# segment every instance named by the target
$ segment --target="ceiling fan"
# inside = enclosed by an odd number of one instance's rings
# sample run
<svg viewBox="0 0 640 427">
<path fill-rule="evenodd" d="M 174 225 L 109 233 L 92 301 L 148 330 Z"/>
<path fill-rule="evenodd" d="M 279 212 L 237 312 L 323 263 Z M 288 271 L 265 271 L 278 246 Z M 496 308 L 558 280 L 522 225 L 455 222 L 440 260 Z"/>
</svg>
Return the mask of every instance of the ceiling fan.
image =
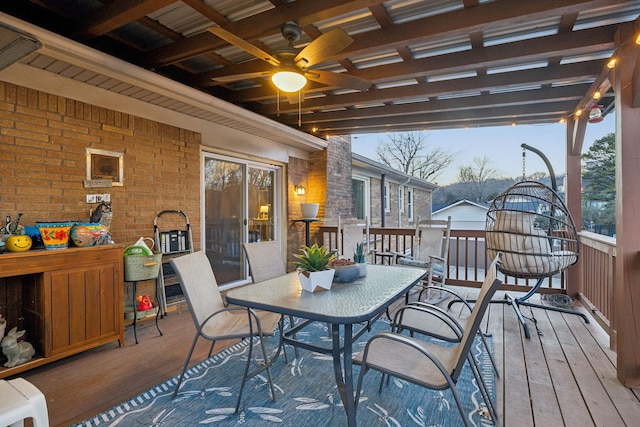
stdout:
<svg viewBox="0 0 640 427">
<path fill-rule="evenodd" d="M 213 79 L 222 83 L 269 76 L 278 89 L 290 93 L 300 91 L 308 80 L 331 86 L 336 86 L 363 91 L 368 89 L 372 83 L 364 79 L 342 73 L 311 69 L 316 65 L 351 44 L 353 40 L 343 29 L 336 28 L 324 33 L 302 49 L 297 49 L 293 46 L 294 42 L 300 39 L 303 30 L 295 23 L 290 21 L 285 23 L 281 28 L 282 35 L 288 42 L 288 47 L 274 52 L 270 54 L 250 43 L 220 27 L 211 27 L 209 31 L 229 43 L 276 67 L 274 71 L 265 71 L 216 77 Z"/>
</svg>

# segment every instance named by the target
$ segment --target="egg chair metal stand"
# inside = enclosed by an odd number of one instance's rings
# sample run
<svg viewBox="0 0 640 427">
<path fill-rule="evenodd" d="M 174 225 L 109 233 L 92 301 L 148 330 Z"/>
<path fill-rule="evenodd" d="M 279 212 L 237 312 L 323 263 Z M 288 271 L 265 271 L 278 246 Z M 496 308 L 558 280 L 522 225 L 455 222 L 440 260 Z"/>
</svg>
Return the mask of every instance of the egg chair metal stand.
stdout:
<svg viewBox="0 0 640 427">
<path fill-rule="evenodd" d="M 503 256 L 499 270 L 506 275 L 516 278 L 537 280 L 534 286 L 524 295 L 517 297 L 505 293 L 504 299 L 491 300 L 492 303 L 502 303 L 511 305 L 523 327 L 526 338 L 530 338 L 529 328 L 520 306 L 532 307 L 581 316 L 586 323 L 590 323 L 586 315 L 573 309 L 533 303 L 528 301 L 540 288 L 544 282 L 563 272 L 579 260 L 579 242 L 576 227 L 571 214 L 557 191 L 555 175 L 548 159 L 538 150 L 523 143 L 523 171 L 524 169 L 524 149 L 532 151 L 541 157 L 549 169 L 552 188 L 540 182 L 524 180 L 512 186 L 493 200 L 486 216 L 485 236 L 488 260 L 494 257 L 501 251 Z"/>
</svg>

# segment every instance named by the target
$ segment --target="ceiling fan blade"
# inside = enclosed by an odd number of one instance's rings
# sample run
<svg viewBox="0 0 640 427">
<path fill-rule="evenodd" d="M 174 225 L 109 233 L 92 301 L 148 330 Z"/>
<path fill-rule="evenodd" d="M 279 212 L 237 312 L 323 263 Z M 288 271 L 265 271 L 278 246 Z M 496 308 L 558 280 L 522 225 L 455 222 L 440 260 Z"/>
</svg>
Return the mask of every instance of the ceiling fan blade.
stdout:
<svg viewBox="0 0 640 427">
<path fill-rule="evenodd" d="M 362 91 L 368 90 L 372 84 L 372 82 L 361 78 L 342 73 L 337 73 L 328 71 L 316 70 L 312 70 L 305 73 L 305 77 L 310 80 L 318 82 L 326 85 L 342 87 Z"/>
<path fill-rule="evenodd" d="M 220 27 L 210 27 L 208 30 L 220 38 L 237 47 L 270 64 L 274 66 L 279 66 L 280 61 L 268 53 L 248 42 L 228 31 Z"/>
<path fill-rule="evenodd" d="M 295 64 L 304 70 L 323 61 L 334 54 L 339 52 L 355 41 L 341 28 L 334 28 L 315 39 L 298 53 L 294 59 Z"/>
<path fill-rule="evenodd" d="M 232 75 L 220 76 L 212 78 L 212 80 L 218 82 L 222 83 L 231 82 L 256 78 L 269 76 L 272 73 L 263 71 L 259 72 L 245 73 Z"/>
</svg>

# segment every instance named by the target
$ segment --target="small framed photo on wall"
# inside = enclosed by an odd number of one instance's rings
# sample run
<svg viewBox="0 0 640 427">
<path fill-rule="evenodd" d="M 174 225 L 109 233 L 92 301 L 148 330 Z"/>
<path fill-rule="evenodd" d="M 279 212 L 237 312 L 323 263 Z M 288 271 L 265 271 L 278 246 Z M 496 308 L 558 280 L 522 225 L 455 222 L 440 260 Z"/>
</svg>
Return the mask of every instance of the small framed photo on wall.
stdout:
<svg viewBox="0 0 640 427">
<path fill-rule="evenodd" d="M 109 180 L 112 182 L 112 186 L 123 186 L 123 153 L 89 148 L 86 149 L 87 173 L 86 180 Z"/>
</svg>

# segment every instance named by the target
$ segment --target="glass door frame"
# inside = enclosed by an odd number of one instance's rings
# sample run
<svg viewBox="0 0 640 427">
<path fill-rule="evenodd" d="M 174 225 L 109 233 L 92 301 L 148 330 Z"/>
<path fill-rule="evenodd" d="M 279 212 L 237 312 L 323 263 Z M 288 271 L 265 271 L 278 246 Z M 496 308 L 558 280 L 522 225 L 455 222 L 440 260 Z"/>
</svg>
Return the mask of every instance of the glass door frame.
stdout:
<svg viewBox="0 0 640 427">
<path fill-rule="evenodd" d="M 205 162 L 208 160 L 216 160 L 236 163 L 242 165 L 243 171 L 243 222 L 242 240 L 241 244 L 249 241 L 249 194 L 248 187 L 249 183 L 248 174 L 249 168 L 254 168 L 267 170 L 274 172 L 273 187 L 273 240 L 280 243 L 281 239 L 281 219 L 286 213 L 282 214 L 285 208 L 283 205 L 283 186 L 284 166 L 272 163 L 265 163 L 240 157 L 236 157 L 205 150 L 201 150 L 200 173 L 201 171 L 200 187 L 201 201 L 200 205 L 201 221 L 201 228 L 200 233 L 202 250 L 206 252 L 206 222 L 205 218 L 206 214 L 205 191 Z M 243 266 L 244 277 L 235 281 L 223 284 L 219 284 L 219 289 L 224 290 L 250 283 L 250 279 L 248 265 L 244 251 L 241 251 L 241 257 L 244 261 L 244 268 Z"/>
</svg>

